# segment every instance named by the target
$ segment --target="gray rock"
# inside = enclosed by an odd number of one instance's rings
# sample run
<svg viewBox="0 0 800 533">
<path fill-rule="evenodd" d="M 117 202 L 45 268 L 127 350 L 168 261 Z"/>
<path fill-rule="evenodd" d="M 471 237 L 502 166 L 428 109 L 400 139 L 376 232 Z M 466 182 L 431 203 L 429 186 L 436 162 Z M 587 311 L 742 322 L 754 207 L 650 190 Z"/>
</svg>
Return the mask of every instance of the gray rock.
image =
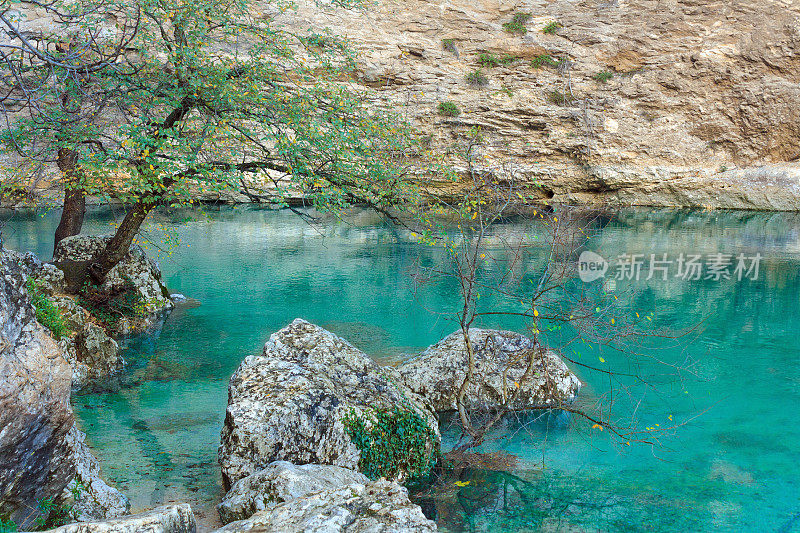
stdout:
<svg viewBox="0 0 800 533">
<path fill-rule="evenodd" d="M 99 479 L 97 465 L 83 441 L 84 435 L 76 428 L 70 404 L 72 370 L 58 345 L 37 321 L 26 290 L 27 268 L 21 263 L 19 255 L 0 250 L 0 459 L 0 513 L 6 514 L 22 529 L 30 527 L 38 516 L 36 509 L 38 500 L 51 498 L 60 502 L 68 485 L 77 481 L 87 487 L 85 500 L 95 502 L 85 509 L 77 509 L 82 515 L 102 518 L 126 511 L 127 499 Z"/>
<path fill-rule="evenodd" d="M 368 478 L 359 472 L 337 466 L 310 464 L 297 466 L 285 461 L 276 461 L 265 468 L 236 482 L 217 507 L 221 519 L 223 523 L 246 519 L 255 513 L 268 508 L 271 504 L 289 501 L 317 491 L 333 489 L 354 483 L 369 484 Z"/>
<path fill-rule="evenodd" d="M 439 436 L 437 420 L 429 404 L 404 386 L 393 369 L 380 367 L 362 352 L 330 332 L 297 318 L 289 325 L 271 336 L 261 356 L 250 356 L 245 359 L 230 380 L 228 405 L 221 437 L 219 457 L 226 488 L 277 460 L 285 460 L 297 464 L 313 463 L 334 465 L 356 470 L 361 454 L 346 432 L 343 419 L 349 412 L 360 416 L 374 409 L 383 409 L 401 405 L 414 411 L 427 421 L 438 442 Z M 430 442 L 431 452 L 437 444 Z"/>
<path fill-rule="evenodd" d="M 185 302 L 187 301 L 187 297 L 184 295 L 180 293 L 173 293 L 169 295 L 170 300 L 174 302 L 174 303 Z"/>
<path fill-rule="evenodd" d="M 50 530 L 49 533 L 196 533 L 196 524 L 193 512 L 188 504 L 178 504 L 159 507 L 149 511 L 116 519 L 101 521 L 81 522 L 70 524 Z"/>
<path fill-rule="evenodd" d="M 478 329 L 470 329 L 469 336 L 475 351 L 476 367 L 475 380 L 468 390 L 465 400 L 468 408 L 472 410 L 494 409 L 503 405 L 512 409 L 525 409 L 554 406 L 572 402 L 582 383 L 570 370 L 555 351 L 538 347 L 533 377 L 520 383 L 527 367 L 527 354 L 535 348 L 533 340 L 516 332 Z M 455 410 L 458 390 L 467 372 L 467 352 L 462 332 L 459 330 L 398 367 L 398 371 L 409 388 L 429 400 L 437 411 Z"/>
<path fill-rule="evenodd" d="M 366 484 L 354 483 L 334 489 L 317 492 L 279 504 L 275 504 L 245 520 L 230 523 L 216 532 L 227 533 L 255 531 L 292 533 L 310 532 L 323 533 L 347 532 L 352 533 L 421 533 L 438 531 L 435 523 L 426 518 L 419 507 L 409 501 L 407 490 L 400 485 L 384 480 Z"/>
<path fill-rule="evenodd" d="M 141 317 L 120 319 L 114 334 L 125 335 L 144 330 L 156 323 L 164 311 L 172 309 L 173 305 L 168 292 L 161 280 L 161 273 L 157 263 L 148 258 L 141 246 L 133 245 L 125 258 L 108 273 L 102 288 L 110 292 L 123 290 L 131 284 L 140 297 L 141 309 Z M 58 245 L 54 254 L 54 263 L 68 270 L 71 265 L 90 261 L 99 255 L 105 248 L 112 236 L 87 236 L 79 235 L 64 239 Z"/>
<path fill-rule="evenodd" d="M 89 385 L 103 381 L 122 370 L 124 362 L 119 352 L 118 343 L 107 334 L 104 329 L 89 321 L 88 313 L 71 298 L 66 296 L 55 296 L 50 299 L 60 311 L 71 331 L 69 335 L 62 337 L 58 342 L 71 366 L 73 371 L 73 378 L 72 383 L 73 389 L 80 389 Z"/>
</svg>

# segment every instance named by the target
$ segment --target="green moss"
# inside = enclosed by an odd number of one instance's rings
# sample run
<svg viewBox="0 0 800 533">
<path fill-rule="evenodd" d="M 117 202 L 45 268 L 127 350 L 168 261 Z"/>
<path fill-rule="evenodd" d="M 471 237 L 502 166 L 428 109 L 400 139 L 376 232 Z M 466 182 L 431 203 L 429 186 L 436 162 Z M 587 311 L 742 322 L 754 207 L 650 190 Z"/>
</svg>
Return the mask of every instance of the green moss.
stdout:
<svg viewBox="0 0 800 533">
<path fill-rule="evenodd" d="M 72 332 L 71 331 L 64 318 L 60 310 L 53 303 L 51 299 L 44 295 L 38 282 L 32 278 L 29 277 L 26 284 L 27 291 L 35 310 L 35 315 L 38 322 L 51 331 L 56 340 Z"/>
<path fill-rule="evenodd" d="M 352 410 L 346 414 L 343 420 L 346 432 L 360 451 L 359 470 L 372 480 L 384 477 L 391 479 L 396 477 L 402 472 L 407 472 L 409 481 L 427 476 L 439 457 L 440 453 L 438 441 L 434 432 L 423 418 L 413 410 L 398 406 L 384 409 L 372 409 L 360 415 Z"/>
<path fill-rule="evenodd" d="M 549 23 L 542 29 L 542 33 L 549 34 L 556 34 L 558 29 L 562 28 L 563 26 L 560 22 L 554 21 Z"/>
<path fill-rule="evenodd" d="M 596 81 L 603 83 L 605 83 L 609 81 L 609 80 L 613 78 L 613 73 L 609 71 L 601 71 L 593 76 L 592 78 Z"/>
<path fill-rule="evenodd" d="M 457 117 L 461 113 L 459 107 L 453 102 L 449 101 L 439 102 L 437 109 L 438 113 L 443 116 L 453 117 Z"/>
<path fill-rule="evenodd" d="M 524 34 L 527 33 L 526 23 L 533 17 L 530 13 L 517 13 L 513 16 L 511 21 L 503 24 L 504 30 L 510 33 Z"/>
</svg>

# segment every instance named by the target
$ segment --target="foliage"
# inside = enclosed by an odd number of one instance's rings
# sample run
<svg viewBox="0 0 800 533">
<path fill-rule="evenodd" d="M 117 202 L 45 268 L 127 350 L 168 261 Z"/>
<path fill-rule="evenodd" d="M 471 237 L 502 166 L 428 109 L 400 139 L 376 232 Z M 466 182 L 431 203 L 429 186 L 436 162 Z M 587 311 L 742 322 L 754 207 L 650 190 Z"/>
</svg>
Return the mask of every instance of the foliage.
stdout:
<svg viewBox="0 0 800 533">
<path fill-rule="evenodd" d="M 613 73 L 609 71 L 605 70 L 607 71 L 602 71 L 596 74 L 591 78 L 598 82 L 605 83 L 609 81 L 609 80 L 613 78 Z"/>
<path fill-rule="evenodd" d="M 461 112 L 457 105 L 451 101 L 445 101 L 439 103 L 437 107 L 438 113 L 443 116 L 453 117 L 457 117 Z"/>
<path fill-rule="evenodd" d="M 535 57 L 531 61 L 531 67 L 535 69 L 539 69 L 543 66 L 547 66 L 557 68 L 563 63 L 563 60 L 554 58 L 552 55 L 547 54 L 543 54 Z"/>
<path fill-rule="evenodd" d="M 533 16 L 529 13 L 517 13 L 513 15 L 513 16 L 511 21 L 503 24 L 504 30 L 510 33 L 524 34 L 527 33 L 527 29 L 525 25 Z"/>
<path fill-rule="evenodd" d="M 57 340 L 71 332 L 69 327 L 64 318 L 60 309 L 54 305 L 51 299 L 44 295 L 38 282 L 29 276 L 26 285 L 28 294 L 35 309 L 35 313 L 37 321 L 49 330 Z"/>
<path fill-rule="evenodd" d="M 453 54 L 457 54 L 457 49 L 454 38 L 446 38 L 442 40 L 442 46 L 444 50 L 449 52 Z"/>
<path fill-rule="evenodd" d="M 140 317 L 145 314 L 146 302 L 130 280 L 127 280 L 122 288 L 110 291 L 89 282 L 85 283 L 78 296 L 77 301 L 84 308 L 107 329 L 113 329 L 120 319 Z"/>
<path fill-rule="evenodd" d="M 390 479 L 395 478 L 402 472 L 407 472 L 410 480 L 426 476 L 438 459 L 439 454 L 438 441 L 434 433 L 423 418 L 411 409 L 395 405 L 389 408 L 370 410 L 360 415 L 353 410 L 346 414 L 343 421 L 347 433 L 360 452 L 359 470 L 372 479 L 383 477 Z"/>
<path fill-rule="evenodd" d="M 564 26 L 558 21 L 553 21 L 544 26 L 541 33 L 550 34 L 556 34 L 558 30 Z"/>
<path fill-rule="evenodd" d="M 57 504 L 53 498 L 46 498 L 38 501 L 36 509 L 40 515 L 34 521 L 37 530 L 44 531 L 65 525 L 76 520 L 76 515 L 72 507 Z"/>
<path fill-rule="evenodd" d="M 514 62 L 518 58 L 509 54 L 505 54 L 499 58 L 493 54 L 489 53 L 481 53 L 478 57 L 478 63 L 483 66 L 488 67 L 495 67 L 503 65 L 508 65 Z"/>
<path fill-rule="evenodd" d="M 17 529 L 17 524 L 7 515 L 0 515 L 0 533 L 16 533 Z"/>
<path fill-rule="evenodd" d="M 574 95 L 563 93 L 557 90 L 552 90 L 548 91 L 546 96 L 548 101 L 553 104 L 561 106 L 565 106 L 569 105 L 577 99 Z"/>
<path fill-rule="evenodd" d="M 476 70 L 471 72 L 466 75 L 466 80 L 469 85 L 476 87 L 482 87 L 487 85 L 489 80 L 480 68 Z"/>
<path fill-rule="evenodd" d="M 140 204 L 192 202 L 198 188 L 208 191 L 238 188 L 243 178 L 254 175 L 277 184 L 269 199 L 284 206 L 289 195 L 302 194 L 310 204 L 322 210 L 337 210 L 357 202 L 385 209 L 419 198 L 405 178 L 407 154 L 415 145 L 412 129 L 393 113 L 375 108 L 348 80 L 354 76 L 354 54 L 342 41 L 320 34 L 301 35 L 278 25 L 274 17 L 262 17 L 250 0 L 142 0 L 134 3 L 117 0 L 56 0 L 47 6 L 53 22 L 43 34 L 27 40 L 17 21 L 10 20 L 9 42 L 0 44 L 0 86 L 5 119 L 0 133 L 6 146 L 17 153 L 20 168 L 35 176 L 65 150 L 76 152 L 76 169 L 61 180 L 88 193 Z M 273 5 L 280 11 L 292 9 L 291 3 L 280 1 Z M 35 7 L 35 0 L 19 0 L 22 8 Z M 355 6 L 359 1 L 335 0 L 336 5 Z M 70 42 L 62 42 L 61 35 L 70 35 Z"/>
</svg>

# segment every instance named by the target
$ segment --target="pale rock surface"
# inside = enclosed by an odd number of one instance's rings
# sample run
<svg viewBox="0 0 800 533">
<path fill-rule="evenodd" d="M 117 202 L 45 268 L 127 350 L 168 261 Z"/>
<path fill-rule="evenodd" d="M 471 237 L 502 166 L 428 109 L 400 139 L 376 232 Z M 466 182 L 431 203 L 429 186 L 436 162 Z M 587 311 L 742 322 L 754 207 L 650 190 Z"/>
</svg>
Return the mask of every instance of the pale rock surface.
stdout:
<svg viewBox="0 0 800 533">
<path fill-rule="evenodd" d="M 233 522 L 218 530 L 218 533 L 229 533 L 255 531 L 291 533 L 311 532 L 324 533 L 424 533 L 437 531 L 436 524 L 426 518 L 419 507 L 409 501 L 407 489 L 396 483 L 381 480 L 367 484 L 355 483 L 332 489 L 315 492 L 299 498 L 273 505 L 245 520 Z"/>
<path fill-rule="evenodd" d="M 467 390 L 464 403 L 471 410 L 492 410 L 504 405 L 508 408 L 516 410 L 557 406 L 572 402 L 582 383 L 570 370 L 555 351 L 534 346 L 533 340 L 516 332 L 479 329 L 469 329 L 469 338 L 475 354 L 476 371 L 474 379 Z M 463 334 L 460 329 L 404 363 L 397 368 L 405 383 L 411 390 L 429 400 L 437 411 L 456 410 L 457 393 L 466 375 L 468 367 L 468 356 Z M 528 355 L 536 348 L 532 378 L 525 380 L 521 379 L 525 374 L 528 362 Z"/>
<path fill-rule="evenodd" d="M 298 319 L 269 337 L 261 356 L 248 356 L 230 379 L 228 405 L 218 453 L 226 488 L 277 460 L 285 460 L 296 464 L 319 463 L 357 470 L 360 453 L 347 434 L 342 418 L 349 413 L 360 415 L 372 409 L 402 405 L 417 412 L 428 424 L 438 440 L 439 434 L 436 417 L 428 402 L 415 394 L 402 384 L 398 374 L 390 368 L 381 368 L 365 354 L 337 336 L 302 319 Z"/>
<path fill-rule="evenodd" d="M 276 461 L 265 468 L 236 482 L 217 507 L 221 519 L 223 523 L 246 519 L 255 513 L 265 509 L 274 504 L 293 500 L 317 491 L 334 489 L 354 483 L 367 484 L 370 480 L 360 472 L 336 466 L 312 464 L 297 465 L 284 461 Z"/>
<path fill-rule="evenodd" d="M 193 512 L 188 504 L 178 504 L 159 507 L 149 511 L 110 520 L 100 521 L 79 522 L 52 529 L 47 533 L 196 533 L 196 524 Z"/>
</svg>

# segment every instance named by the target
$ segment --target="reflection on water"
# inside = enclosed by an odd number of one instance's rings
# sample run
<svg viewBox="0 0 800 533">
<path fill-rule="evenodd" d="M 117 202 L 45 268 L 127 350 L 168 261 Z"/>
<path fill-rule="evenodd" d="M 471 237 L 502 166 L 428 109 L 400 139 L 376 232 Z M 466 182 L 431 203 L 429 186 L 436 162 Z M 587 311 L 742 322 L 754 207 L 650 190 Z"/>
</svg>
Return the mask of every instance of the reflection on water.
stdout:
<svg viewBox="0 0 800 533">
<path fill-rule="evenodd" d="M 800 432 L 794 409 L 800 400 L 800 218 L 793 214 L 627 210 L 596 221 L 598 233 L 585 246 L 609 259 L 622 254 L 762 254 L 761 274 L 756 281 L 658 279 L 617 282 L 614 289 L 621 296 L 633 290 L 635 308 L 652 312 L 658 325 L 677 329 L 700 324 L 694 344 L 660 350 L 659 358 L 676 365 L 690 362 L 695 373 L 680 381 L 665 375 L 651 391 L 643 387 L 633 398 L 642 427 L 688 420 L 658 448 L 617 446 L 583 421 L 563 414 L 506 422 L 482 450 L 506 450 L 519 458 L 511 472 L 464 470 L 459 485 L 446 486 L 437 497 L 423 502 L 443 529 L 455 531 L 578 530 L 729 531 L 800 531 Z M 163 248 L 164 229 L 179 236 L 182 244 L 169 255 L 150 248 L 159 258 L 169 288 L 201 303 L 174 311 L 160 330 L 125 342 L 126 371 L 103 390 L 74 398 L 75 410 L 102 464 L 105 475 L 132 498 L 135 509 L 150 507 L 169 501 L 190 501 L 204 524 L 211 524 L 221 489 L 216 454 L 226 403 L 228 378 L 246 355 L 258 353 L 269 335 L 298 316 L 323 325 L 387 364 L 435 342 L 456 328 L 451 316 L 457 302 L 453 287 L 445 283 L 414 288 L 408 275 L 416 261 L 435 263 L 441 251 L 414 243 L 409 234 L 362 212 L 348 224 L 330 224 L 321 230 L 284 211 L 229 207 L 201 212 L 158 212 L 146 230 L 151 243 Z M 3 214 L 9 221 L 4 231 L 6 247 L 50 253 L 57 215 Z M 530 241 L 536 228 L 521 221 L 497 227 L 495 237 Z M 115 213 L 102 209 L 89 215 L 87 232 L 109 232 Z M 601 394 L 608 385 L 601 377 L 582 372 L 586 395 Z M 542 250 L 530 249 L 524 267 L 534 273 L 542 267 Z M 610 352 L 602 353 L 609 368 L 624 368 L 625 360 Z M 575 359 L 596 362 L 599 353 L 585 350 Z M 513 321 L 481 325 L 519 327 Z M 445 427 L 446 442 L 453 442 L 454 434 Z"/>
</svg>

